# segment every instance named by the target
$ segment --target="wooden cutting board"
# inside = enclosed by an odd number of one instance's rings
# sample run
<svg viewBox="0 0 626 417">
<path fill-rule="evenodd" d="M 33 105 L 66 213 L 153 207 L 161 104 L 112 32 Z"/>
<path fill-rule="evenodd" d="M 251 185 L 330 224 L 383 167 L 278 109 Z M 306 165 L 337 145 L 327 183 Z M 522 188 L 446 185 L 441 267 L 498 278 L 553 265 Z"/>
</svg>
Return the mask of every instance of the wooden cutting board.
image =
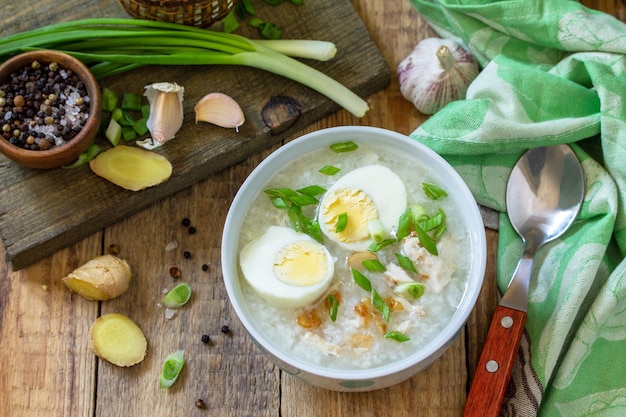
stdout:
<svg viewBox="0 0 626 417">
<path fill-rule="evenodd" d="M 94 175 L 87 166 L 71 170 L 59 169 L 42 171 L 23 168 L 0 155 L 0 231 L 8 259 L 15 271 L 28 266 L 75 242 L 160 200 L 194 184 L 221 170 L 294 134 L 308 125 L 339 109 L 338 105 L 310 89 L 282 77 L 251 68 L 237 67 L 222 67 L 179 66 L 175 67 L 146 67 L 102 80 L 100 84 L 120 92 L 130 91 L 142 94 L 145 84 L 164 81 L 175 82 L 185 87 L 185 122 L 175 139 L 156 151 L 166 156 L 173 164 L 173 175 L 166 183 L 140 192 L 126 191 Z M 295 6 L 287 2 L 275 8 L 257 1 L 257 15 L 272 21 L 282 28 L 285 38 L 315 39 L 333 41 L 339 49 L 336 58 L 328 63 L 305 61 L 340 82 L 362 97 L 366 97 L 386 87 L 390 81 L 390 70 L 349 0 L 306 0 L 302 6 Z M 14 3 L 5 5 L 0 31 L 3 36 L 60 21 L 92 17 L 129 17 L 115 0 L 69 0 L 40 3 L 35 9 Z M 193 107 L 203 95 L 216 91 L 223 92 L 233 97 L 243 108 L 247 120 L 238 132 L 203 123 L 195 125 Z M 259 37 L 253 29 L 243 24 L 238 33 L 251 37 Z"/>
</svg>

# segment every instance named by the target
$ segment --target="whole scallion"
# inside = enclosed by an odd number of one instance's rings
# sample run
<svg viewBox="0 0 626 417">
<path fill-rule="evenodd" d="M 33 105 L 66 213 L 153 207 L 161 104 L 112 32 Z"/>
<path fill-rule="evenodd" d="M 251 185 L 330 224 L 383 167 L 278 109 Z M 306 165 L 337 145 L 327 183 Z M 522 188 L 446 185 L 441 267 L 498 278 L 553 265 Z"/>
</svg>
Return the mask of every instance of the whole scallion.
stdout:
<svg viewBox="0 0 626 417">
<path fill-rule="evenodd" d="M 93 18 L 58 23 L 4 37 L 0 41 L 0 62 L 27 50 L 53 49 L 65 52 L 83 61 L 97 78 L 102 78 L 146 65 L 238 65 L 252 67 L 280 75 L 307 86 L 329 98 L 356 116 L 361 118 L 369 109 L 367 103 L 340 83 L 319 71 L 276 50 L 280 48 L 280 40 L 265 43 L 234 34 L 203 29 L 180 24 L 136 19 L 110 18 Z M 290 40 L 289 51 L 297 50 L 299 57 L 327 60 L 331 58 L 334 50 L 327 42 L 306 41 L 299 45 Z"/>
</svg>

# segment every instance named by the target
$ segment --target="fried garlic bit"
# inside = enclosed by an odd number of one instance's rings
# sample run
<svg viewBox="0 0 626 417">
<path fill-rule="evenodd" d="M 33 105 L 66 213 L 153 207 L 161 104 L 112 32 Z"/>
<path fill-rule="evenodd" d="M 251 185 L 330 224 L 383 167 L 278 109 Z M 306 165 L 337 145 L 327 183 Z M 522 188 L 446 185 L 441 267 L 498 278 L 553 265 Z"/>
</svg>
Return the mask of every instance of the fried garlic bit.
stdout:
<svg viewBox="0 0 626 417">
<path fill-rule="evenodd" d="M 196 123 L 200 121 L 209 123 L 226 128 L 235 128 L 238 132 L 238 128 L 246 121 L 242 110 L 238 103 L 231 97 L 223 93 L 215 92 L 206 95 L 195 105 L 194 109 L 196 117 Z"/>
</svg>

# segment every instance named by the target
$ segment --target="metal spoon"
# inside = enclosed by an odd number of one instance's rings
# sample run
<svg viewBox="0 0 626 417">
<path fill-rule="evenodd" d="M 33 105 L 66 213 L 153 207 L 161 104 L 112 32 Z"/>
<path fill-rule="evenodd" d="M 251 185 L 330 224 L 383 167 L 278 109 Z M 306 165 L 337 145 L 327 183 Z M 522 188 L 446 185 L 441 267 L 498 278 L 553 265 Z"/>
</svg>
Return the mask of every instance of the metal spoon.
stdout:
<svg viewBox="0 0 626 417">
<path fill-rule="evenodd" d="M 573 151 L 566 145 L 530 149 L 524 154 L 512 170 L 507 186 L 506 202 L 509 218 L 513 226 L 524 242 L 524 251 L 507 290 L 496 308 L 470 390 L 463 416 L 497 417 L 505 395 L 526 319 L 530 277 L 534 256 L 538 248 L 560 236 L 571 226 L 578 212 L 584 196 L 584 179 L 581 166 Z"/>
</svg>

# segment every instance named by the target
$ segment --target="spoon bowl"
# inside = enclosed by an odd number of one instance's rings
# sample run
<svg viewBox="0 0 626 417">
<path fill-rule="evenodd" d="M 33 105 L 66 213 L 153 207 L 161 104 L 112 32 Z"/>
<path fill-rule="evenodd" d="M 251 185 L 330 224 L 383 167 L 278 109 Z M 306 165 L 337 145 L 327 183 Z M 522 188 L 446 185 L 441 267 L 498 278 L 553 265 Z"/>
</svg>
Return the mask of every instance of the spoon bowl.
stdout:
<svg viewBox="0 0 626 417">
<path fill-rule="evenodd" d="M 494 314 L 465 406 L 464 416 L 498 417 L 504 398 L 526 320 L 531 272 L 536 251 L 543 245 L 561 236 L 574 222 L 584 198 L 584 177 L 581 165 L 571 148 L 565 144 L 531 149 L 523 155 L 512 170 L 507 186 L 506 202 L 508 214 L 512 225 L 524 242 L 524 250 L 511 281 Z"/>
</svg>

